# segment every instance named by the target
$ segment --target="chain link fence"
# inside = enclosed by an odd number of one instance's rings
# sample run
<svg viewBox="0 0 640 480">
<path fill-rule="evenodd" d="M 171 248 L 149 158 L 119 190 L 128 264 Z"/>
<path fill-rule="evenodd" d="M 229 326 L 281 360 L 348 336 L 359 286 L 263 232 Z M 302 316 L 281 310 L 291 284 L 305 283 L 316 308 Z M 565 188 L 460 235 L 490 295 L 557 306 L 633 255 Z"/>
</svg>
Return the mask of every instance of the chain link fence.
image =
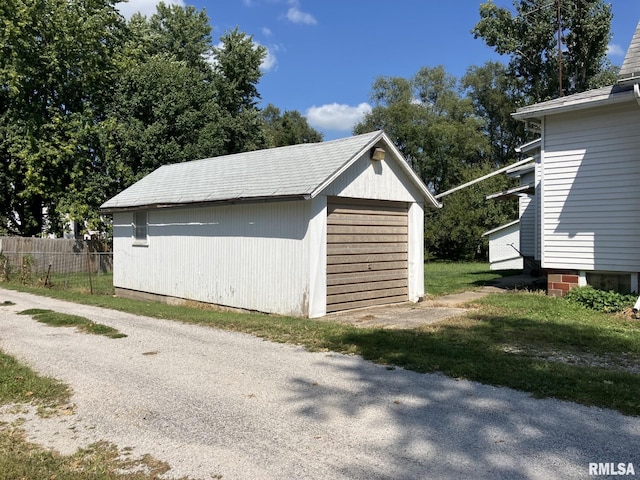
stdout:
<svg viewBox="0 0 640 480">
<path fill-rule="evenodd" d="M 113 262 L 113 252 L 92 252 L 86 249 L 84 251 L 74 252 L 18 252 L 4 251 L 0 252 L 0 282 L 6 282 L 28 286 L 34 286 L 68 290 L 85 293 L 98 294 L 113 294 L 112 272 Z"/>
</svg>

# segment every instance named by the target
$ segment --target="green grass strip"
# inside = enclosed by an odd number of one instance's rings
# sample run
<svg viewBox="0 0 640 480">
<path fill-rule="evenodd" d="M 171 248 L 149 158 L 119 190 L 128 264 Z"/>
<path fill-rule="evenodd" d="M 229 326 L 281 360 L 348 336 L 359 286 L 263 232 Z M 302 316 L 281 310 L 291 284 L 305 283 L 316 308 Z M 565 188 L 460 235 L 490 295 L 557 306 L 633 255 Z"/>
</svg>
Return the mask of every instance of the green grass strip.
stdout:
<svg viewBox="0 0 640 480">
<path fill-rule="evenodd" d="M 49 310 L 37 309 L 29 309 L 19 312 L 19 314 L 28 315 L 32 316 L 37 321 L 56 327 L 75 326 L 79 331 L 92 334 L 102 335 L 111 338 L 123 338 L 127 336 L 116 329 L 102 324 L 96 323 L 84 317 L 57 312 Z"/>
<path fill-rule="evenodd" d="M 25 403 L 33 401 L 42 404 L 55 404 L 65 401 L 69 398 L 70 392 L 67 386 L 57 380 L 47 377 L 40 376 L 28 367 L 20 363 L 10 356 L 0 352 L 0 403 Z"/>
</svg>

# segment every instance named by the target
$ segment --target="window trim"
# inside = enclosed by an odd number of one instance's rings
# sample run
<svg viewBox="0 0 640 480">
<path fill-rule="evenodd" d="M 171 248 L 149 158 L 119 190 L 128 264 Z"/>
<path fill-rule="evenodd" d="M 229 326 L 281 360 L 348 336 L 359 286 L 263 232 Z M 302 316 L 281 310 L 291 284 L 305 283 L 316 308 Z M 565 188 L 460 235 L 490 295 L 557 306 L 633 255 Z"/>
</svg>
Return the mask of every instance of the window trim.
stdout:
<svg viewBox="0 0 640 480">
<path fill-rule="evenodd" d="M 132 226 L 133 246 L 148 246 L 148 210 L 142 210 L 133 212 Z"/>
</svg>

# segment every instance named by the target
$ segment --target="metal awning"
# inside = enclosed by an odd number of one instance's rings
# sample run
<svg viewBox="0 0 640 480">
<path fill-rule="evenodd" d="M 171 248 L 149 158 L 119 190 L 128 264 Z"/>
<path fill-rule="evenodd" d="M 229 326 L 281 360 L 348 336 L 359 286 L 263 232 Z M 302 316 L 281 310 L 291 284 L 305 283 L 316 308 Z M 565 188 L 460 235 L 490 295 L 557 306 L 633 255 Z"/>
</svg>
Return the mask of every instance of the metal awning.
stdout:
<svg viewBox="0 0 640 480">
<path fill-rule="evenodd" d="M 527 184 L 516 187 L 500 192 L 488 195 L 485 197 L 487 200 L 492 199 L 498 199 L 502 200 L 512 198 L 516 198 L 520 195 L 527 194 L 535 195 L 535 186 L 532 184 Z"/>
</svg>

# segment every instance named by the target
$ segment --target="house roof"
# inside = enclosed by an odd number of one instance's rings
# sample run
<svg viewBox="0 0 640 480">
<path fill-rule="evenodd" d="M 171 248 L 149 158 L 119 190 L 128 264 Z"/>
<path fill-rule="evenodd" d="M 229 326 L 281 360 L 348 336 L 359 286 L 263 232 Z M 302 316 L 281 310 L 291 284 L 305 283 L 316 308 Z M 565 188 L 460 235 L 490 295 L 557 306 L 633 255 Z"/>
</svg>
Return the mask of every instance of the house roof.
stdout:
<svg viewBox="0 0 640 480">
<path fill-rule="evenodd" d="M 517 178 L 522 176 L 535 170 L 535 161 L 531 156 L 527 158 L 531 160 L 530 163 L 526 163 L 523 165 L 518 166 L 510 169 L 505 172 L 507 175 L 513 178 Z"/>
<path fill-rule="evenodd" d="M 520 220 L 519 219 L 506 224 L 505 224 L 493 229 L 483 233 L 481 237 L 492 235 L 490 234 L 496 233 L 501 231 L 512 227 L 519 224 Z"/>
<path fill-rule="evenodd" d="M 394 159 L 425 198 L 425 205 L 440 206 L 424 184 L 410 167 L 382 130 L 365 134 L 327 142 L 302 144 L 222 156 L 175 164 L 162 166 L 106 202 L 100 207 L 106 212 L 144 207 L 165 207 L 177 205 L 217 202 L 261 201 L 281 199 L 294 199 L 313 198 L 319 194 L 363 154 L 375 146 L 383 145 L 390 154 L 387 159 Z"/>
<path fill-rule="evenodd" d="M 603 105 L 609 105 L 622 102 L 633 101 L 635 99 L 632 85 L 614 85 L 566 96 L 520 108 L 512 116 L 519 120 L 524 120 L 534 118 L 540 118 L 546 115 L 561 113 L 569 111 Z"/>
<path fill-rule="evenodd" d="M 640 22 L 638 22 L 635 32 L 630 45 L 627 51 L 621 68 L 619 74 L 618 79 L 618 83 L 632 81 L 630 82 L 637 83 L 640 79 Z"/>
</svg>

